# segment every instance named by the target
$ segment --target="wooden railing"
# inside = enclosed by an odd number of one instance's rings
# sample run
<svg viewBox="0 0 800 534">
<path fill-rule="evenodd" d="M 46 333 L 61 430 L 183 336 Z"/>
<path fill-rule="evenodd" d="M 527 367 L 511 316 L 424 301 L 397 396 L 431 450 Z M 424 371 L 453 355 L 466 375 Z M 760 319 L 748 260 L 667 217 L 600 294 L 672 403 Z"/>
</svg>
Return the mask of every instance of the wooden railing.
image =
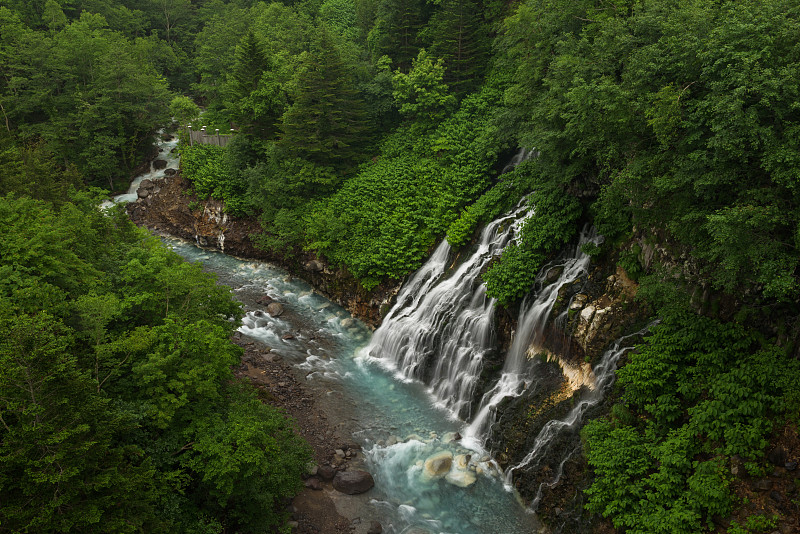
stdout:
<svg viewBox="0 0 800 534">
<path fill-rule="evenodd" d="M 223 147 L 227 145 L 233 137 L 236 131 L 232 128 L 229 132 L 221 133 L 219 128 L 214 130 L 215 131 L 207 130 L 205 126 L 198 130 L 193 129 L 190 125 L 186 127 L 190 146 L 196 143 L 203 144 L 209 144 Z"/>
</svg>

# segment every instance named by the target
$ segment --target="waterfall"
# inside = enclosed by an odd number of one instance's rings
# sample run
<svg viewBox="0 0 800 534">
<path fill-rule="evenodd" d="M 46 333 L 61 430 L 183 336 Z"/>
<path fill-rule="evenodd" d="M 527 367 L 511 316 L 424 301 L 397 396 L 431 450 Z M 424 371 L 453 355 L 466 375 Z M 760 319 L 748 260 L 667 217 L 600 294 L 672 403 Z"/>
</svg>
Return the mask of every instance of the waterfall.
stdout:
<svg viewBox="0 0 800 534">
<path fill-rule="evenodd" d="M 475 418 L 465 431 L 465 438 L 481 447 L 485 444 L 494 421 L 497 406 L 503 399 L 519 396 L 534 383 L 536 378 L 532 373 L 532 367 L 527 357 L 529 347 L 541 348 L 547 320 L 562 287 L 573 282 L 580 276 L 586 273 L 591 258 L 582 251 L 582 246 L 589 242 L 599 243 L 600 238 L 594 229 L 584 228 L 575 247 L 544 267 L 537 277 L 537 290 L 530 293 L 523 301 L 518 322 L 518 327 L 507 354 L 501 376 L 492 388 L 483 396 Z M 556 280 L 547 283 L 560 268 L 561 271 Z"/>
<path fill-rule="evenodd" d="M 507 470 L 505 474 L 507 487 L 511 488 L 513 472 L 523 469 L 528 470 L 536 470 L 541 464 L 554 444 L 558 442 L 557 438 L 559 434 L 578 430 L 585 414 L 590 408 L 598 404 L 603 398 L 605 393 L 613 382 L 618 360 L 622 355 L 634 347 L 627 340 L 641 336 L 647 332 L 655 322 L 638 332 L 621 337 L 602 355 L 600 361 L 593 369 L 595 380 L 595 387 L 586 392 L 565 417 L 559 420 L 555 419 L 548 421 L 537 435 L 531 449 L 522 461 Z M 530 510 L 535 511 L 542 496 L 542 492 L 545 485 L 552 487 L 559 481 L 563 472 L 563 467 L 566 462 L 579 447 L 575 447 L 571 450 L 563 452 L 558 466 L 554 471 L 549 482 L 540 483 L 536 496 L 529 505 Z"/>
<path fill-rule="evenodd" d="M 501 175 L 512 170 L 522 163 L 530 159 L 539 155 L 539 151 L 534 148 L 530 149 L 524 148 L 526 147 L 521 147 L 518 151 L 512 158 L 508 164 L 501 170 Z"/>
<path fill-rule="evenodd" d="M 366 353 L 403 380 L 421 380 L 428 385 L 437 405 L 449 411 L 453 417 L 467 419 L 484 356 L 493 344 L 494 299 L 488 298 L 480 276 L 493 258 L 498 255 L 520 227 L 526 207 L 518 206 L 513 212 L 492 222 L 483 229 L 476 252 L 453 271 L 448 273 L 450 248 L 446 241 L 442 242 L 429 260 L 403 287 L 394 306 L 375 333 Z"/>
</svg>

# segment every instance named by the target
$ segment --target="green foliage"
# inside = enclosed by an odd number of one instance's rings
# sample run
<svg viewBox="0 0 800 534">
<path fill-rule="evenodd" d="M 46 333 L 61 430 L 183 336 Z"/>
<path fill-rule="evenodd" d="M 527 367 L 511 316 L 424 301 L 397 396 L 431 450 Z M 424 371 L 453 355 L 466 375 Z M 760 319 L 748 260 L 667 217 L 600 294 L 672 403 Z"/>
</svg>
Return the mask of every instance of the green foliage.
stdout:
<svg viewBox="0 0 800 534">
<path fill-rule="evenodd" d="M 800 371 L 800 365 L 777 346 L 760 341 L 757 335 L 734 323 L 722 323 L 687 312 L 673 311 L 667 313 L 618 374 L 627 408 L 636 417 L 616 418 L 612 421 L 592 421 L 585 429 L 588 459 L 597 478 L 589 490 L 589 509 L 610 518 L 616 527 L 632 532 L 698 532 L 710 527 L 712 517 L 729 515 L 733 505 L 727 466 L 727 459 L 734 455 L 755 459 L 762 457 L 776 418 L 789 413 L 786 399 L 796 395 L 798 388 L 794 379 Z"/>
<path fill-rule="evenodd" d="M 210 102 L 213 108 L 221 105 L 222 96 L 226 83 L 226 74 L 234 62 L 236 46 L 243 35 L 247 34 L 251 22 L 253 17 L 248 9 L 233 3 L 228 3 L 223 7 L 219 7 L 202 28 L 194 37 L 194 52 L 193 57 L 198 79 L 192 86 L 193 91 Z"/>
<path fill-rule="evenodd" d="M 432 55 L 443 59 L 446 67 L 445 80 L 455 93 L 461 96 L 479 87 L 484 77 L 488 60 L 490 44 L 489 37 L 490 27 L 485 18 L 486 13 L 480 0 L 442 0 L 438 2 L 438 9 L 422 32 L 423 39 L 431 42 L 429 49 Z"/>
<path fill-rule="evenodd" d="M 521 144 L 540 148 L 542 175 L 598 197 L 594 207 L 599 230 L 612 240 L 629 233 L 632 227 L 664 229 L 703 262 L 704 273 L 716 288 L 733 294 L 753 289 L 768 298 L 791 300 L 797 289 L 796 268 L 800 259 L 797 249 L 797 158 L 788 147 L 798 144 L 798 87 L 790 79 L 796 70 L 800 12 L 791 1 L 773 0 L 736 2 L 627 2 L 606 10 L 593 1 L 524 2 L 504 22 L 498 44 L 497 64 L 510 79 L 502 128 L 522 132 Z"/>
<path fill-rule="evenodd" d="M 183 176 L 188 179 L 197 195 L 203 198 L 211 197 L 225 202 L 225 210 L 231 214 L 240 215 L 247 213 L 251 207 L 251 203 L 246 194 L 246 183 L 238 169 L 239 165 L 233 161 L 233 156 L 228 148 L 214 145 L 195 144 L 191 146 L 181 145 L 181 168 Z"/>
<path fill-rule="evenodd" d="M 744 526 L 740 525 L 736 520 L 731 521 L 731 525 L 728 529 L 728 534 L 757 534 L 769 532 L 777 527 L 779 516 L 774 516 L 770 518 L 763 514 L 757 514 L 746 518 Z"/>
<path fill-rule="evenodd" d="M 295 89 L 292 93 L 293 104 L 283 116 L 281 127 L 282 133 L 279 145 L 284 152 L 322 167 L 331 167 L 340 172 L 351 170 L 354 165 L 364 158 L 365 147 L 370 135 L 365 105 L 355 87 L 355 80 L 343 61 L 337 42 L 331 34 L 322 28 L 296 74 Z"/>
<path fill-rule="evenodd" d="M 272 61 L 251 29 L 242 39 L 236 50 L 226 89 L 228 99 L 227 106 L 232 118 L 246 133 L 250 133 L 264 139 L 273 139 L 277 131 L 276 123 L 286 108 L 285 96 L 273 68 Z"/>
<path fill-rule="evenodd" d="M 0 344 L 0 513 L 2 528 L 11 532 L 221 532 L 267 532 L 283 524 L 282 501 L 297 490 L 310 453 L 283 415 L 257 401 L 251 392 L 236 384 L 230 368 L 239 360 L 241 349 L 229 341 L 241 312 L 228 287 L 219 285 L 196 265 L 187 264 L 158 241 L 132 225 L 122 210 L 100 211 L 96 194 L 82 193 L 56 208 L 39 201 L 11 196 L 0 198 Z"/>
<path fill-rule="evenodd" d="M 5 75 L 0 90 L 6 131 L 25 144 L 35 145 L 42 139 L 48 152 L 52 152 L 67 168 L 74 167 L 92 183 L 105 184 L 113 190 L 115 180 L 137 165 L 152 144 L 152 134 L 167 121 L 168 94 L 166 84 L 140 49 L 140 45 L 107 28 L 103 17 L 85 13 L 59 30 L 43 34 L 28 29 L 6 7 L 0 7 L 0 15 L 4 30 L 0 39 L 0 61 Z"/>
<path fill-rule="evenodd" d="M 200 108 L 187 96 L 180 95 L 174 97 L 170 103 L 169 109 L 172 116 L 178 123 L 182 127 L 191 124 L 191 122 L 198 118 L 200 114 Z"/>
<path fill-rule="evenodd" d="M 388 54 L 396 65 L 406 73 L 410 67 L 413 59 L 417 56 L 421 43 L 419 33 L 426 21 L 427 17 L 425 2 L 421 0 L 383 0 L 377 3 L 374 23 L 367 37 L 368 45 L 374 59 Z"/>
<path fill-rule="evenodd" d="M 83 179 L 74 166 L 60 167 L 56 162 L 54 154 L 41 142 L 29 144 L 17 144 L 6 139 L 7 143 L 0 151 L 0 196 L 12 193 L 29 195 L 34 198 L 57 204 L 68 200 L 70 190 L 79 188 L 83 186 Z"/>
<path fill-rule="evenodd" d="M 422 48 L 413 62 L 410 72 L 406 74 L 400 71 L 396 71 L 393 78 L 393 96 L 401 114 L 414 121 L 425 129 L 436 125 L 454 107 L 456 100 L 443 80 L 445 71 L 444 62 L 442 58 L 435 60 Z"/>
<path fill-rule="evenodd" d="M 266 532 L 265 526 L 282 524 L 286 519 L 282 504 L 284 496 L 298 493 L 302 486 L 301 476 L 306 472 L 311 452 L 310 447 L 295 432 L 284 415 L 258 401 L 252 391 L 239 387 L 231 387 L 227 393 L 232 396 L 225 413 L 210 414 L 188 430 L 193 441 L 191 457 L 184 463 L 202 479 L 210 501 L 223 510 L 244 532 Z"/>
<path fill-rule="evenodd" d="M 582 214 L 582 208 L 577 199 L 557 189 L 550 190 L 538 189 L 530 195 L 528 202 L 532 207 L 533 212 L 522 225 L 518 241 L 505 248 L 499 260 L 495 262 L 483 276 L 487 287 L 487 294 L 506 306 L 519 299 L 531 289 L 540 268 L 550 255 L 556 252 L 574 236 L 577 231 L 577 222 Z"/>
<path fill-rule="evenodd" d="M 360 172 L 343 183 L 340 190 L 328 199 L 312 206 L 311 212 L 304 216 L 310 248 L 317 250 L 333 262 L 344 266 L 358 278 L 365 287 L 371 287 L 386 278 L 399 278 L 420 265 L 426 253 L 438 238 L 443 235 L 465 207 L 476 200 L 490 183 L 492 168 L 500 148 L 490 120 L 492 106 L 500 94 L 495 90 L 486 87 L 483 92 L 466 98 L 457 112 L 425 136 L 414 135 L 412 131 L 402 129 L 388 138 L 383 144 L 381 157 L 372 163 L 363 165 Z"/>
<path fill-rule="evenodd" d="M 117 443 L 115 438 L 131 430 L 131 426 L 113 407 L 109 399 L 99 394 L 93 382 L 79 365 L 74 333 L 60 321 L 43 310 L 31 316 L 9 313 L 12 303 L 3 297 L 0 306 L 3 312 L 0 322 L 0 400 L 0 466 L 0 494 L 4 495 L 0 509 L 4 528 L 13 531 L 57 531 L 88 530 L 102 532 L 132 532 L 142 528 L 154 511 L 146 496 L 153 491 L 149 479 L 152 469 L 136 460 L 137 447 Z M 121 501 L 127 502 L 125 511 L 115 504 Z"/>
<path fill-rule="evenodd" d="M 630 249 L 626 249 L 621 251 L 619 256 L 618 265 L 623 268 L 629 277 L 634 281 L 638 281 L 643 272 L 643 268 L 640 260 L 641 248 L 637 245 L 634 244 Z"/>
</svg>

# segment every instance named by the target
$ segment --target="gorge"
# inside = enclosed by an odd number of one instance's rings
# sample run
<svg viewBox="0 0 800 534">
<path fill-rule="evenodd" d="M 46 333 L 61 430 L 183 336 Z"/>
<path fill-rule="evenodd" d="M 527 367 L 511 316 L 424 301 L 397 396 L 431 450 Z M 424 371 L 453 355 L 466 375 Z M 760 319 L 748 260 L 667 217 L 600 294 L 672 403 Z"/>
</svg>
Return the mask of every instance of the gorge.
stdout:
<svg viewBox="0 0 800 534">
<path fill-rule="evenodd" d="M 479 276 L 516 236 L 530 209 L 524 203 L 482 228 L 472 244 L 456 252 L 444 241 L 436 247 L 425 264 L 396 290 L 387 290 L 394 297 L 379 304 L 383 319 L 374 333 L 329 303 L 314 289 L 267 265 L 220 255 L 227 247 L 247 253 L 240 233 L 230 231 L 243 222 L 215 213 L 215 203 L 205 202 L 202 209 L 189 210 L 190 199 L 183 192 L 171 193 L 182 178 L 178 176 L 146 183 L 147 193 L 126 208 L 137 221 L 153 228 L 168 229 L 195 244 L 168 241 L 169 245 L 190 261 L 198 261 L 244 297 L 249 310 L 239 331 L 295 365 L 318 388 L 340 387 L 336 419 L 354 418 L 354 437 L 365 450 L 368 468 L 376 477 L 376 515 L 389 533 L 418 532 L 578 532 L 582 521 L 563 512 L 559 521 L 547 526 L 535 518 L 544 485 L 557 486 L 561 469 L 543 482 L 536 464 L 546 461 L 561 467 L 575 451 L 575 443 L 561 450 L 565 432 L 576 438 L 584 411 L 601 401 L 610 384 L 617 359 L 630 345 L 620 340 L 606 352 L 596 355 L 597 368 L 570 355 L 571 342 L 552 342 L 555 331 L 564 331 L 568 317 L 580 317 L 589 297 L 580 291 L 588 284 L 590 258 L 582 250 L 583 245 L 603 239 L 586 227 L 579 241 L 543 267 L 534 290 L 521 304 L 518 320 L 504 341 L 494 299 L 489 298 Z M 508 456 L 509 444 L 492 432 L 498 420 L 519 418 L 512 410 L 505 414 L 499 405 L 509 406 L 509 399 L 523 396 L 534 401 L 554 395 L 577 406 L 565 415 L 539 407 L 543 425 L 532 445 L 522 444 Z M 618 335 L 583 315 L 582 331 L 586 345 L 601 345 L 597 334 Z M 328 268 L 311 258 L 294 267 L 296 275 L 313 280 Z M 289 311 L 277 318 L 265 312 L 253 296 L 263 294 Z M 526 488 L 524 506 L 517 503 L 515 486 Z M 327 293 L 344 306 L 352 303 L 345 294 Z M 609 294 L 602 294 L 606 310 L 612 309 Z M 374 310 L 361 317 L 369 321 L 375 316 Z M 561 301 L 559 313 L 552 313 L 557 300 Z M 364 310 L 363 300 L 350 310 Z M 501 452 L 504 466 L 493 457 Z"/>
<path fill-rule="evenodd" d="M 619 0 L 3 0 L 0 4 L 0 532 L 326 534 L 509 532 L 688 534 L 790 534 L 800 531 L 800 328 L 800 6 L 791 0 Z"/>
</svg>

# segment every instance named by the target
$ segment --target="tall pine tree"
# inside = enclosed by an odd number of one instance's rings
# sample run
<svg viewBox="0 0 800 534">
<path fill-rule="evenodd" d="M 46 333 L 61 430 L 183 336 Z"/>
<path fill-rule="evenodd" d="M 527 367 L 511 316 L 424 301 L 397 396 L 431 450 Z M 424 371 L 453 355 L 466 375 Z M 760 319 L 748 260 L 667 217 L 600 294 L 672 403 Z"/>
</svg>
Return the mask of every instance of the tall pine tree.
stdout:
<svg viewBox="0 0 800 534">
<path fill-rule="evenodd" d="M 331 35 L 322 27 L 319 35 L 298 74 L 294 103 L 284 115 L 280 145 L 285 151 L 320 166 L 333 168 L 341 172 L 352 168 L 360 159 L 369 136 L 367 116 L 364 103 L 358 91 L 352 73 L 343 62 Z"/>
<path fill-rule="evenodd" d="M 445 80 L 454 92 L 462 96 L 478 87 L 484 76 L 489 55 L 489 26 L 484 19 L 481 2 L 474 0 L 442 0 L 438 11 L 431 19 L 423 34 L 429 42 L 429 52 L 435 57 L 444 58 L 446 69 Z"/>
<path fill-rule="evenodd" d="M 376 22 L 368 37 L 369 47 L 374 58 L 378 58 L 384 55 L 391 57 L 394 63 L 401 71 L 406 72 L 410 69 L 412 60 L 416 57 L 422 43 L 419 37 L 419 33 L 427 21 L 428 6 L 421 0 L 382 0 L 377 7 Z"/>
<path fill-rule="evenodd" d="M 228 106 L 236 123 L 247 133 L 251 133 L 262 139 L 270 139 L 275 137 L 278 119 L 285 109 L 285 99 L 282 89 L 273 72 L 271 59 L 253 32 L 249 31 L 242 39 L 236 50 L 234 64 L 229 75 L 228 84 Z"/>
</svg>

